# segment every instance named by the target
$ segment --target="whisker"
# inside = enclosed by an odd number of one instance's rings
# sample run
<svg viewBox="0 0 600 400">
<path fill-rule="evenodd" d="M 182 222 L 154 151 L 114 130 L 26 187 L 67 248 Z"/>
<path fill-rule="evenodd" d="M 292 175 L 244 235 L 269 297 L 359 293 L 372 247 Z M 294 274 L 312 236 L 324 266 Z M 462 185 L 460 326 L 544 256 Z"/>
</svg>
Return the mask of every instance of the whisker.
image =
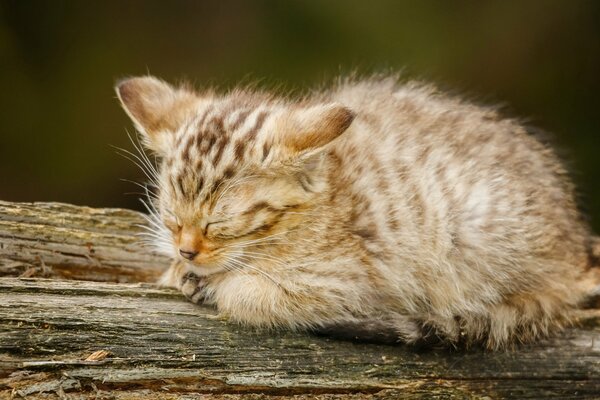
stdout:
<svg viewBox="0 0 600 400">
<path fill-rule="evenodd" d="M 258 243 L 269 240 L 272 238 L 287 234 L 288 232 L 286 231 L 284 232 L 277 233 L 261 238 L 248 240 L 229 245 L 223 246 L 226 247 L 240 246 L 242 245 Z"/>
<path fill-rule="evenodd" d="M 269 274 L 262 270 L 256 267 L 242 261 L 234 257 L 231 257 L 228 259 L 239 267 L 247 268 L 258 273 L 263 276 L 270 280 L 278 286 L 281 286 L 280 282 L 273 277 Z"/>
<path fill-rule="evenodd" d="M 248 272 L 244 270 L 240 267 L 233 264 L 228 260 L 222 264 L 227 270 L 232 271 L 236 271 L 248 276 Z"/>
<path fill-rule="evenodd" d="M 250 260 L 256 259 L 261 260 L 270 261 L 275 263 L 280 266 L 283 266 L 288 264 L 286 260 L 261 253 L 251 252 L 243 251 L 245 252 L 230 252 L 226 254 L 230 255 L 239 256 L 245 257 L 244 256 Z"/>
<path fill-rule="evenodd" d="M 131 152 L 125 149 L 115 146 L 111 146 L 117 150 L 117 154 L 129 160 L 141 169 L 144 174 L 149 181 L 154 185 L 158 187 L 159 186 L 157 180 L 157 174 L 153 174 L 153 172 L 148 170 L 143 163 L 143 162 L 138 156 Z"/>
<path fill-rule="evenodd" d="M 145 190 L 143 191 L 147 191 L 149 185 L 147 183 L 145 184 L 132 180 L 123 178 L 119 179 L 124 182 L 131 183 L 143 189 Z M 145 193 L 141 193 L 139 194 L 143 194 Z"/>
<path fill-rule="evenodd" d="M 156 164 L 151 161 L 150 160 L 144 150 L 142 145 L 139 142 L 139 135 L 136 135 L 136 140 L 134 141 L 130 133 L 126 130 L 128 138 L 144 162 L 144 166 L 145 164 L 152 173 L 153 171 L 153 176 L 157 177 L 158 173 Z"/>
</svg>

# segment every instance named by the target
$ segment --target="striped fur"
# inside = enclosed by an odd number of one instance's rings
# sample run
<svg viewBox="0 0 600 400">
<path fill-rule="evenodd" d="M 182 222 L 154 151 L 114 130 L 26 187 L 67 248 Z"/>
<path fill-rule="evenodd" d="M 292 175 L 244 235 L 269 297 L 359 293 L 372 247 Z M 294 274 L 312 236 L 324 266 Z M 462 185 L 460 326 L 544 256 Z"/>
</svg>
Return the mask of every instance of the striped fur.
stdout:
<svg viewBox="0 0 600 400">
<path fill-rule="evenodd" d="M 175 88 L 150 76 L 123 81 L 117 88 L 118 96 L 144 138 L 144 142 L 162 161 L 154 179 L 158 190 L 152 233 L 158 246 L 176 261 L 163 278 L 163 284 L 178 287 L 194 301 L 212 304 L 232 320 L 252 326 L 328 330 L 338 327 L 387 327 L 396 339 L 414 344 L 432 335 L 447 343 L 481 343 L 492 349 L 545 335 L 551 328 L 568 323 L 568 311 L 578 304 L 587 285 L 586 271 L 589 267 L 591 236 L 575 206 L 572 183 L 551 149 L 536 140 L 518 121 L 501 117 L 494 109 L 481 107 L 439 93 L 432 87 L 414 83 L 399 84 L 394 77 L 342 81 L 330 89 L 297 101 L 239 89 L 223 95 Z M 191 261 L 180 256 L 179 249 L 193 255 Z M 370 335 L 390 337 L 385 331 Z"/>
</svg>

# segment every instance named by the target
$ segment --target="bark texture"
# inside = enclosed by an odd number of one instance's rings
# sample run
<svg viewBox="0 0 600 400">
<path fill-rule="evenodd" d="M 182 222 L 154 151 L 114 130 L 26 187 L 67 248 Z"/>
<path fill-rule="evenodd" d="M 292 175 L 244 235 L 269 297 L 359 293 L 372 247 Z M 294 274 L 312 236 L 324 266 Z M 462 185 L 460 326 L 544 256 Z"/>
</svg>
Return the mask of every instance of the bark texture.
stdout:
<svg viewBox="0 0 600 400">
<path fill-rule="evenodd" d="M 343 341 L 307 334 L 284 332 L 261 332 L 231 324 L 218 317 L 214 310 L 189 303 L 177 292 L 144 283 L 113 283 L 152 280 L 166 266 L 167 260 L 157 258 L 137 244 L 135 224 L 144 223 L 140 214 L 123 210 L 101 210 L 58 204 L 13 204 L 0 202 L 0 263 L 3 275 L 0 279 L 0 398 L 189 399 L 275 399 L 285 395 L 299 399 L 478 398 L 600 398 L 600 310 L 590 309 L 578 311 L 578 325 L 537 344 L 520 346 L 511 351 L 494 353 L 475 349 L 465 351 L 429 350 Z M 43 279 L 40 274 L 89 280 Z M 18 274 L 30 277 L 9 277 Z"/>
<path fill-rule="evenodd" d="M 98 209 L 58 203 L 12 203 L 0 201 L 0 276 L 38 276 L 99 281 L 126 282 L 154 282 L 169 263 L 167 259 L 156 254 L 149 248 L 142 245 L 141 234 L 145 232 L 140 226 L 146 224 L 143 215 L 133 211 L 121 209 Z"/>
</svg>

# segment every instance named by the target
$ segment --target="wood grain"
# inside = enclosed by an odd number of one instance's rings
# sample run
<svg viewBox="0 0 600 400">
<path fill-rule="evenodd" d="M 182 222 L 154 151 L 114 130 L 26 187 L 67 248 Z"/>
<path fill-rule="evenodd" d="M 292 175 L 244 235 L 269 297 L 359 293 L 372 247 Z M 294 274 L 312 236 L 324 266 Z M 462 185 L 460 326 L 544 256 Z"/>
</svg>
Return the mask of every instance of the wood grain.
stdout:
<svg viewBox="0 0 600 400">
<path fill-rule="evenodd" d="M 28 395 L 46 393 L 82 393 L 109 392 L 128 399 L 149 392 L 169 394 L 174 398 L 182 394 L 243 395 L 356 395 L 360 393 L 376 398 L 384 391 L 391 396 L 393 392 L 427 397 L 434 393 L 444 398 L 476 396 L 534 398 L 594 397 L 600 394 L 600 310 L 580 311 L 580 328 L 572 328 L 549 340 L 507 352 L 416 350 L 402 346 L 390 346 L 340 341 L 311 335 L 285 332 L 259 332 L 234 325 L 220 319 L 213 310 L 187 303 L 179 293 L 145 284 L 118 284 L 23 278 L 2 278 L 0 285 L 0 392 Z M 89 354 L 104 349 L 110 355 L 99 361 L 85 361 Z"/>
<path fill-rule="evenodd" d="M 119 282 L 154 282 L 160 274 L 168 265 L 169 261 L 143 246 L 140 235 L 144 230 L 139 226 L 146 224 L 142 214 L 133 211 L 121 209 L 101 209 L 76 206 L 59 203 L 12 203 L 0 201 L 0 276 L 17 276 L 22 274 L 63 278 Z"/>
</svg>

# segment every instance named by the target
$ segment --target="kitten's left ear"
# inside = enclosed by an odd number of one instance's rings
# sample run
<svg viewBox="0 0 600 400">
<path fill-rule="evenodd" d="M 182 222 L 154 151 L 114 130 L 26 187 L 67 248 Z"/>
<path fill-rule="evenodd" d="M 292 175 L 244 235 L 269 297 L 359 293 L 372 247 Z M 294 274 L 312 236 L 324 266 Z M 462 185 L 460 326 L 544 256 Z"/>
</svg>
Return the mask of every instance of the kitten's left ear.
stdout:
<svg viewBox="0 0 600 400">
<path fill-rule="evenodd" d="M 115 88 L 118 97 L 124 109 L 144 137 L 145 145 L 160 155 L 165 153 L 172 135 L 191 113 L 194 104 L 198 101 L 198 97 L 191 91 L 181 88 L 176 88 L 161 80 L 150 76 L 137 77 L 124 80 L 117 84 Z"/>
<path fill-rule="evenodd" d="M 331 103 L 304 108 L 296 109 L 287 112 L 282 116 L 278 122 L 276 129 L 279 141 L 289 153 L 296 154 L 306 153 L 324 146 L 342 134 L 351 124 L 355 117 L 355 113 L 347 107 L 337 103 Z"/>
</svg>

